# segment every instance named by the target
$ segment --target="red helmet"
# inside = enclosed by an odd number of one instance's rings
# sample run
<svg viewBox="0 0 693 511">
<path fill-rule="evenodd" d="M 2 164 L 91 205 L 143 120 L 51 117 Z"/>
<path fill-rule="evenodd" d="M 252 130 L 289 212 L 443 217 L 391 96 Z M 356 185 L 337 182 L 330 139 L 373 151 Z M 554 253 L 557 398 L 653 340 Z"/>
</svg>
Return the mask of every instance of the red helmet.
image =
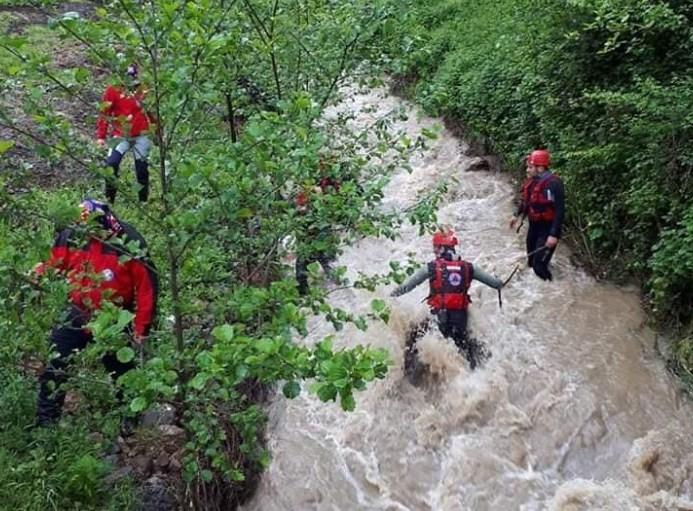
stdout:
<svg viewBox="0 0 693 511">
<path fill-rule="evenodd" d="M 449 247 L 454 247 L 459 243 L 453 231 L 449 231 L 447 232 L 438 232 L 434 233 L 432 241 L 434 247 L 440 246 Z"/>
<path fill-rule="evenodd" d="M 535 150 L 527 157 L 527 163 L 533 165 L 544 167 L 549 167 L 550 163 L 550 153 L 546 150 Z"/>
</svg>

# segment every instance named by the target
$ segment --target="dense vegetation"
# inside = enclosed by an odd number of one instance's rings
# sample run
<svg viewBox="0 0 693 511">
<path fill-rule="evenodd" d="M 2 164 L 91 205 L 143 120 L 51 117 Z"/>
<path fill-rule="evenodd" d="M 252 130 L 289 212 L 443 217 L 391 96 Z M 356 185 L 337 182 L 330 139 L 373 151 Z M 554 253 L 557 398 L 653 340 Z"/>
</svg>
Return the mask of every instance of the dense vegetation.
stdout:
<svg viewBox="0 0 693 511">
<path fill-rule="evenodd" d="M 139 2 L 120 0 L 109 5 L 69 4 L 68 11 L 37 5 L 24 11 L 48 22 L 47 26 L 16 26 L 17 19 L 4 17 L 0 54 L 3 99 L 0 104 L 2 186 L 0 232 L 0 402 L 5 410 L 0 438 L 0 501 L 12 509 L 129 509 L 137 499 L 127 478 L 106 484 L 104 477 L 114 470 L 113 449 L 121 413 L 133 415 L 166 402 L 176 406 L 176 423 L 186 429 L 179 458 L 184 483 L 177 498 L 198 509 L 229 509 L 243 497 L 269 459 L 261 438 L 265 415 L 255 402 L 265 387 L 277 385 L 289 399 L 301 393 L 301 380 L 311 380 L 310 390 L 324 401 L 336 401 L 347 411 L 356 407 L 354 393 L 385 374 L 389 361 L 385 350 L 362 347 L 337 349 L 329 337 L 310 346 L 296 341 L 307 334 L 307 318 L 321 314 L 338 329 L 348 321 L 365 331 L 370 321 L 388 320 L 384 302 L 374 299 L 370 314 L 358 317 L 330 306 L 317 267 L 311 269 L 313 283 L 309 296 L 299 296 L 288 256 L 297 252 L 306 255 L 364 235 L 394 236 L 400 222 L 407 220 L 428 228 L 434 219 L 432 204 L 423 203 L 405 213 L 383 212 L 377 206 L 390 173 L 404 165 L 408 154 L 421 148 L 422 142 L 388 132 L 389 114 L 364 127 L 352 126 L 348 114 L 325 113 L 347 82 L 356 87 L 374 73 L 364 64 L 373 55 L 375 38 L 388 12 L 372 2 L 301 1 L 286 5 L 273 1 Z M 121 327 L 133 317 L 129 312 L 106 306 L 90 325 L 96 342 L 76 357 L 70 385 L 77 402 L 57 428 L 32 429 L 38 365 L 49 358 L 48 333 L 65 308 L 67 287 L 61 275 L 47 275 L 36 283 L 30 269 L 47 256 L 55 230 L 75 221 L 82 196 L 103 197 L 103 152 L 93 144 L 94 123 L 104 85 L 118 82 L 132 61 L 138 62 L 149 92 L 145 105 L 160 121 L 161 136 L 152 157 L 154 190 L 148 204 L 137 203 L 137 186 L 124 160 L 116 212 L 145 235 L 161 281 L 159 324 L 139 358 Z M 126 400 L 121 409 L 98 358 L 107 350 L 116 350 L 121 361 L 137 360 L 139 366 L 118 381 Z M 317 182 L 326 176 L 342 182 L 338 193 L 314 194 Z M 312 193 L 309 214 L 298 215 L 293 200 L 300 191 Z M 334 232 L 328 247 L 309 234 L 328 227 Z M 341 285 L 374 287 L 377 277 L 346 282 Z M 142 442 L 157 442 L 144 430 Z"/>
<path fill-rule="evenodd" d="M 678 369 L 689 378 L 693 375 L 693 339 L 688 326 L 693 318 L 693 6 L 688 0 L 567 0 L 563 1 L 505 0 L 490 2 L 477 0 L 396 1 L 401 16 L 383 27 L 389 44 L 390 68 L 409 94 L 433 114 L 446 116 L 452 122 L 461 123 L 469 136 L 480 141 L 503 158 L 505 166 L 522 175 L 522 157 L 533 148 L 544 144 L 554 155 L 553 167 L 567 183 L 568 237 L 597 272 L 620 278 L 634 277 L 643 286 L 655 316 L 677 326 L 683 339 L 678 345 Z"/>
<path fill-rule="evenodd" d="M 693 31 L 693 6 L 689 1 L 603 0 L 436 0 L 432 1 L 234 0 L 74 3 L 61 10 L 56 2 L 27 5 L 18 0 L 0 2 L 17 7 L 17 15 L 0 11 L 0 181 L 0 337 L 0 405 L 4 411 L 0 434 L 0 500 L 7 509 L 133 509 L 139 499 L 132 478 L 107 481 L 119 462 L 110 457 L 122 414 L 134 414 L 165 403 L 173 404 L 186 435 L 181 444 L 181 499 L 199 509 L 224 509 L 241 499 L 270 458 L 261 440 L 265 416 L 255 399 L 267 386 L 278 386 L 289 399 L 301 392 L 304 379 L 323 401 L 338 401 L 346 411 L 356 407 L 355 392 L 387 371 L 387 353 L 369 348 L 335 349 L 329 338 L 308 347 L 302 343 L 310 315 L 322 315 L 338 329 L 347 321 L 365 330 L 370 321 L 388 320 L 384 303 L 374 299 L 370 315 L 360 318 L 330 306 L 317 268 L 312 268 L 311 295 L 300 297 L 293 279 L 290 256 L 326 249 L 306 233 L 331 226 L 335 247 L 363 235 L 394 236 L 399 222 L 412 221 L 425 230 L 435 221 L 434 204 L 425 201 L 403 214 L 382 212 L 377 207 L 388 178 L 422 142 L 389 133 L 387 116 L 362 129 L 349 123 L 349 116 L 327 111 L 348 82 L 353 88 L 370 82 L 384 51 L 387 70 L 430 112 L 463 125 L 467 135 L 482 142 L 520 176 L 523 156 L 534 146 L 547 145 L 569 192 L 568 237 L 595 271 L 621 278 L 635 277 L 643 285 L 656 316 L 681 326 L 676 368 L 693 383 L 693 340 L 685 338 L 693 307 Z M 152 156 L 154 193 L 146 206 L 139 205 L 127 158 L 123 165 L 117 213 L 144 233 L 161 278 L 160 320 L 140 361 L 121 329 L 130 313 L 107 307 L 92 324 L 97 342 L 76 359 L 70 386 L 77 399 L 58 428 L 32 430 L 37 370 L 49 356 L 48 333 L 64 311 L 67 287 L 58 274 L 34 282 L 29 270 L 47 255 L 55 230 L 73 221 L 81 197 L 102 195 L 103 153 L 91 143 L 100 92 L 136 60 L 150 91 L 146 105 L 161 121 L 161 139 Z M 127 397 L 122 408 L 98 360 L 101 352 L 115 348 L 123 360 L 138 358 L 138 367 L 119 382 Z M 311 191 L 323 176 L 341 180 L 340 193 L 314 195 L 309 216 L 297 215 L 293 202 L 298 191 Z M 383 279 L 365 277 L 345 285 L 372 287 Z M 146 430 L 141 441 L 154 441 Z"/>
</svg>

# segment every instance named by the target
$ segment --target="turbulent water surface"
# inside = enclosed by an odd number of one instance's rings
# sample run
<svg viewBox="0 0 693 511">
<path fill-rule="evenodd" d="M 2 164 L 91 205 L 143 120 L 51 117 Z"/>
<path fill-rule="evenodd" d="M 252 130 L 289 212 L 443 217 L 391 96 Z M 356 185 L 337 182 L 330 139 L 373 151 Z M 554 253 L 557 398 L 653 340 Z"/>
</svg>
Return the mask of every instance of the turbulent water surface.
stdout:
<svg viewBox="0 0 693 511">
<path fill-rule="evenodd" d="M 387 376 L 357 395 L 357 411 L 345 414 L 336 403 L 322 403 L 307 391 L 295 400 L 276 399 L 270 410 L 269 445 L 274 457 L 255 498 L 242 509 L 249 511 L 350 510 L 587 510 L 693 510 L 693 407 L 680 394 L 654 350 L 654 334 L 645 327 L 637 291 L 600 283 L 570 263 L 568 247 L 560 245 L 553 261 L 555 282 L 545 284 L 525 269 L 503 292 L 503 308 L 499 309 L 496 292 L 475 281 L 471 291 L 470 330 L 493 354 L 481 369 L 471 372 L 451 343 L 432 330 L 420 342 L 420 357 L 430 365 L 429 381 L 417 388 L 408 383 L 398 363 Z M 444 130 L 428 152 L 411 159 L 414 172 L 397 174 L 387 188 L 386 207 L 406 208 L 418 194 L 453 176 L 461 181 L 447 194 L 438 219 L 457 229 L 463 257 L 489 272 L 504 278 L 522 258 L 523 238 L 507 228 L 514 188 L 506 176 L 489 172 L 465 172 L 470 162 L 463 143 Z M 388 348 L 397 362 L 401 361 L 407 333 L 411 325 L 426 317 L 426 284 L 399 299 L 388 298 L 390 287 L 371 292 L 350 289 L 333 292 L 333 304 L 352 311 L 366 311 L 375 296 L 387 300 L 393 310 L 389 324 L 374 325 L 365 334 L 351 327 L 337 334 L 337 346 L 365 343 Z M 415 252 L 422 263 L 430 259 L 430 236 L 421 237 L 414 228 L 404 227 L 398 241 L 366 239 L 346 249 L 338 264 L 369 273 L 387 272 L 389 260 L 405 261 L 409 252 Z M 340 106 L 356 111 L 356 123 L 367 125 L 374 117 L 398 106 L 401 101 L 378 90 L 364 95 L 354 95 Z M 409 119 L 392 126 L 413 136 L 436 121 L 418 116 L 410 109 Z M 332 332 L 328 324 L 315 319 L 308 344 Z"/>
</svg>

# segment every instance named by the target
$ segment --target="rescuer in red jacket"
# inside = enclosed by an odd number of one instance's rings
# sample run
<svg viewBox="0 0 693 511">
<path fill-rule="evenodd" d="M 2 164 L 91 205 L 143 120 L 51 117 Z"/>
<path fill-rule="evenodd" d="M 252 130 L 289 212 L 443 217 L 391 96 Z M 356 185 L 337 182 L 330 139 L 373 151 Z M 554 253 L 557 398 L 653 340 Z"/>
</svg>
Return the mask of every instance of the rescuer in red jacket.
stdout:
<svg viewBox="0 0 693 511">
<path fill-rule="evenodd" d="M 146 202 L 148 198 L 149 184 L 148 157 L 151 145 L 149 135 L 155 123 L 153 117 L 144 110 L 143 103 L 145 92 L 140 83 L 137 66 L 132 64 L 127 69 L 123 87 L 112 85 L 108 86 L 102 97 L 100 114 L 97 121 L 96 137 L 97 143 L 101 146 L 105 146 L 107 137 L 114 139 L 108 144 L 110 148 L 106 159 L 106 165 L 112 167 L 114 174 L 113 178 L 107 178 L 105 193 L 108 200 L 113 204 L 115 200 L 117 188 L 116 184 L 122 158 L 131 149 L 133 153 L 136 177 L 140 187 L 139 194 L 139 201 Z"/>
<path fill-rule="evenodd" d="M 98 226 L 98 229 L 88 229 L 84 243 L 77 247 L 77 231 L 81 229 L 71 228 L 61 231 L 57 236 L 48 261 L 37 266 L 35 272 L 40 275 L 50 270 L 54 270 L 64 275 L 70 284 L 69 297 L 70 306 L 65 320 L 53 329 L 50 339 L 53 349 L 58 355 L 48 365 L 39 379 L 40 387 L 37 406 L 37 425 L 43 425 L 57 421 L 60 417 L 66 393 L 59 388 L 66 381 L 70 355 L 84 348 L 92 339 L 92 335 L 85 326 L 90 320 L 92 313 L 100 308 L 104 301 L 108 301 L 133 312 L 132 337 L 134 344 L 142 345 L 154 320 L 158 291 L 157 273 L 147 255 L 145 242 L 135 229 L 115 216 L 107 204 L 88 199 L 82 203 L 82 222 Z M 114 378 L 119 377 L 132 367 L 133 363 L 120 363 L 114 353 L 108 353 L 101 361 Z M 138 246 L 137 253 L 129 253 L 124 246 L 133 242 Z"/>
<path fill-rule="evenodd" d="M 520 203 L 510 223 L 510 228 L 515 228 L 520 218 L 526 216 L 529 220 L 529 226 L 526 241 L 526 248 L 528 256 L 528 265 L 533 268 L 535 274 L 544 280 L 552 280 L 552 275 L 548 266 L 560 238 L 564 218 L 565 206 L 565 195 L 564 186 L 560 178 L 549 170 L 550 160 L 550 153 L 543 149 L 534 151 L 526 158 L 527 178 L 522 186 Z"/>
<path fill-rule="evenodd" d="M 475 267 L 469 262 L 462 260 L 455 252 L 455 247 L 459 242 L 453 232 L 436 232 L 433 237 L 433 247 L 435 259 L 416 272 L 405 282 L 392 291 L 391 296 L 396 297 L 408 293 L 425 281 L 429 280 L 429 294 L 427 301 L 432 313 L 436 315 L 440 332 L 445 338 L 452 338 L 461 353 L 466 356 L 472 369 L 476 368 L 477 360 L 467 339 L 467 309 L 471 302 L 468 291 L 473 280 L 477 280 L 495 289 L 501 289 L 504 285 L 499 279 Z"/>
</svg>

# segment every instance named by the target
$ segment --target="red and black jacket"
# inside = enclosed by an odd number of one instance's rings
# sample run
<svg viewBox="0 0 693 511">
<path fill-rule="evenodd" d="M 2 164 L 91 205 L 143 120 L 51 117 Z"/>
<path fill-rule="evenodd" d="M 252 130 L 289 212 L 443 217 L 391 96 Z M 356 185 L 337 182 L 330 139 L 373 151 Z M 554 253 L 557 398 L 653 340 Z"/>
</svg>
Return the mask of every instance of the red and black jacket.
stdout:
<svg viewBox="0 0 693 511">
<path fill-rule="evenodd" d="M 141 336 L 147 335 L 155 316 L 158 291 L 158 280 L 155 268 L 146 256 L 129 254 L 123 246 L 89 236 L 85 244 L 80 249 L 74 245 L 74 231 L 69 228 L 60 232 L 53 246 L 49 260 L 36 270 L 40 274 L 50 267 L 66 274 L 70 285 L 69 298 L 72 304 L 84 312 L 90 313 L 100 308 L 103 301 L 109 301 L 134 313 L 134 334 Z M 139 242 L 142 253 L 147 249 L 140 235 L 128 224 L 121 222 L 125 233 L 120 238 L 126 243 L 134 240 Z M 124 261 L 119 260 L 123 256 L 129 256 Z"/>
<path fill-rule="evenodd" d="M 460 260 L 450 260 L 439 258 L 429 264 L 429 282 L 430 290 L 427 302 L 432 309 L 439 310 L 466 310 L 471 302 L 468 292 L 473 278 L 473 267 L 471 263 Z"/>
<path fill-rule="evenodd" d="M 108 134 L 110 124 L 111 130 L 110 135 L 114 137 L 136 137 L 149 131 L 151 123 L 155 123 L 153 117 L 145 112 L 142 103 L 143 95 L 140 91 L 130 94 L 126 93 L 122 88 L 111 85 L 105 91 L 102 97 L 103 107 L 97 121 L 96 139 L 105 139 Z"/>
</svg>

